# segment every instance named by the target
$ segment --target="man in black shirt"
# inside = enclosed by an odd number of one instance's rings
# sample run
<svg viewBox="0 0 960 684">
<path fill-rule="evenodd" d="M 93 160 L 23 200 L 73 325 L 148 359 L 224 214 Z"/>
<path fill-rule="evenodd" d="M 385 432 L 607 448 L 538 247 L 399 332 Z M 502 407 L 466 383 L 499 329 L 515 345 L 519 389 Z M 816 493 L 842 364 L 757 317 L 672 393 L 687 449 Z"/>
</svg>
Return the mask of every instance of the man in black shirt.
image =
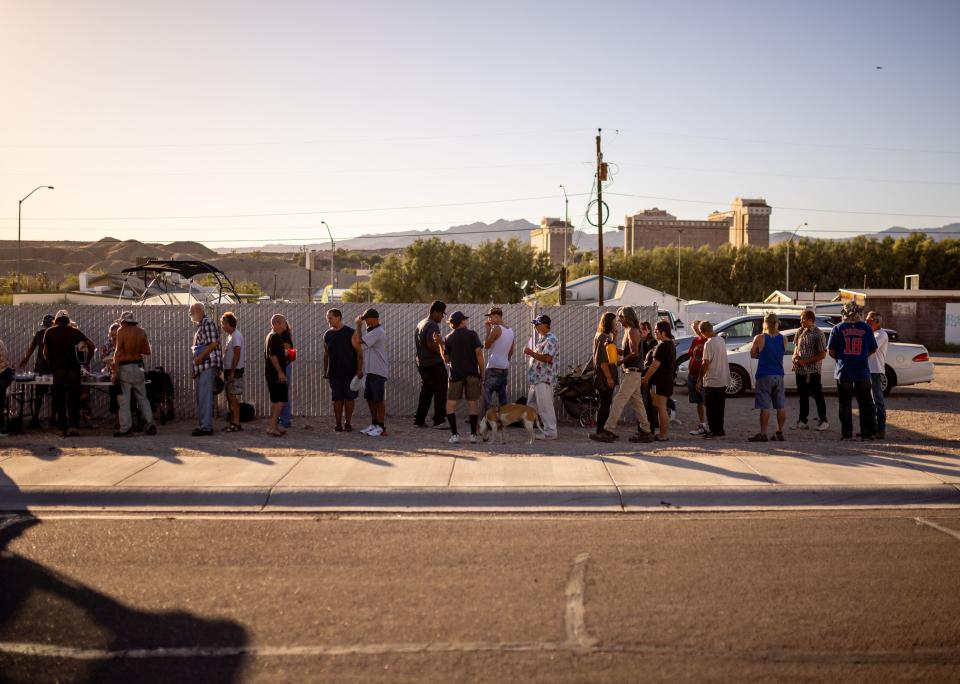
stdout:
<svg viewBox="0 0 960 684">
<path fill-rule="evenodd" d="M 324 335 L 323 377 L 327 378 L 330 385 L 336 423 L 334 430 L 338 432 L 352 430 L 351 421 L 357 393 L 350 389 L 350 385 L 358 370 L 358 350 L 353 343 L 353 328 L 343 324 L 342 312 L 334 307 L 327 312 L 326 317 L 330 328 Z"/>
<path fill-rule="evenodd" d="M 68 436 L 78 436 L 81 404 L 81 366 L 79 357 L 81 345 L 85 345 L 87 358 L 91 357 L 97 346 L 78 329 L 71 326 L 67 310 L 59 310 L 55 316 L 54 325 L 45 332 L 42 344 L 42 352 L 49 366 L 53 376 L 53 406 L 59 435 L 63 437 Z"/>
<path fill-rule="evenodd" d="M 465 398 L 467 402 L 470 422 L 470 443 L 477 443 L 478 407 L 483 379 L 484 367 L 483 344 L 475 331 L 468 329 L 466 323 L 469 318 L 460 311 L 456 311 L 449 317 L 449 324 L 452 330 L 440 346 L 440 332 L 435 332 L 434 339 L 438 344 L 443 360 L 450 365 L 450 379 L 447 392 L 446 415 L 451 432 L 450 444 L 460 443 L 455 412 L 460 399 Z"/>
<path fill-rule="evenodd" d="M 44 335 L 54 322 L 54 315 L 46 314 L 43 318 L 42 327 L 35 332 L 27 351 L 19 364 L 19 368 L 26 368 L 31 356 L 36 352 L 36 357 L 33 372 L 37 375 L 47 375 L 51 373 L 49 365 L 43 355 L 42 348 Z M 43 401 L 48 389 L 47 385 L 33 385 L 33 404 L 32 417 L 28 427 L 33 428 L 39 428 L 39 418 Z M 50 426 L 55 428 L 55 419 L 51 412 L 50 421 Z"/>
<path fill-rule="evenodd" d="M 280 428 L 278 424 L 284 405 L 288 398 L 288 387 L 285 372 L 287 365 L 287 351 L 284 345 L 283 334 L 287 324 L 284 315 L 274 314 L 271 319 L 271 332 L 266 336 L 264 344 L 265 374 L 271 404 L 270 421 L 267 434 L 277 437 L 284 435 L 285 431 Z"/>
<path fill-rule="evenodd" d="M 421 380 L 421 386 L 414 424 L 418 427 L 426 427 L 426 417 L 432 402 L 434 407 L 433 427 L 443 428 L 446 424 L 445 413 L 448 378 L 447 371 L 440 352 L 440 346 L 433 338 L 440 333 L 439 324 L 445 314 L 445 303 L 435 300 L 431 305 L 429 315 L 417 324 L 414 337 L 417 367 Z"/>
</svg>

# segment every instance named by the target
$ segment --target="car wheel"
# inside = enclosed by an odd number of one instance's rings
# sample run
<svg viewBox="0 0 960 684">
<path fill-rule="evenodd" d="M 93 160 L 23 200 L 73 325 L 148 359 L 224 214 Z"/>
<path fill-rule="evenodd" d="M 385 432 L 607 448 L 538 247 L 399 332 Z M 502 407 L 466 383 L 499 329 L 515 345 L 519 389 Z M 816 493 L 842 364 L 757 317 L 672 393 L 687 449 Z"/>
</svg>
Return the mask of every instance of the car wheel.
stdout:
<svg viewBox="0 0 960 684">
<path fill-rule="evenodd" d="M 885 372 L 881 379 L 884 395 L 889 395 L 897 383 L 897 377 L 895 372 L 889 365 L 885 365 Z"/>
<path fill-rule="evenodd" d="M 676 361 L 676 368 L 685 363 L 689 361 L 689 355 L 683 353 Z M 686 387 L 686 379 L 680 379 L 675 373 L 675 386 L 680 387 Z"/>
<path fill-rule="evenodd" d="M 730 367 L 731 382 L 726 389 L 726 396 L 731 397 L 738 397 L 743 395 L 750 386 L 748 374 L 744 369 L 735 365 Z"/>
</svg>

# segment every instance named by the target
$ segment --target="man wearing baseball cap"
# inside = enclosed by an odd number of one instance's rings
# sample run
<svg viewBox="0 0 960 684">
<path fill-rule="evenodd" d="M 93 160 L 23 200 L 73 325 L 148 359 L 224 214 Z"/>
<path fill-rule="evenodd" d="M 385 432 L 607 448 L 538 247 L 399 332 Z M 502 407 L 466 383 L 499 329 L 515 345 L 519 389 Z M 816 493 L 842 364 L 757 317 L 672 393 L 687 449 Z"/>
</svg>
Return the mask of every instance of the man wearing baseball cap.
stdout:
<svg viewBox="0 0 960 684">
<path fill-rule="evenodd" d="M 374 308 L 369 308 L 356 319 L 356 329 L 354 333 L 354 345 L 361 350 L 358 361 L 358 377 L 364 377 L 364 397 L 367 401 L 371 416 L 371 424 L 360 433 L 373 437 L 386 436 L 385 419 L 385 384 L 389 375 L 389 365 L 386 333 L 381 325 L 379 313 Z"/>
<path fill-rule="evenodd" d="M 861 439 L 873 439 L 875 435 L 875 407 L 873 402 L 869 360 L 878 348 L 873 329 L 861 320 L 862 308 L 852 301 L 845 304 L 841 311 L 842 322 L 832 329 L 827 344 L 828 352 L 836 361 L 835 375 L 837 382 L 841 439 L 848 440 L 853 438 L 852 401 L 856 395 L 859 413 Z"/>
<path fill-rule="evenodd" d="M 43 356 L 42 349 L 44 335 L 54 322 L 54 314 L 45 314 L 42 320 L 42 326 L 36 331 L 26 352 L 18 365 L 21 369 L 26 367 L 31 356 L 36 352 L 36 356 L 33 371 L 36 375 L 47 375 L 51 373 L 49 364 Z M 28 427 L 37 429 L 40 425 L 39 418 L 42 407 L 43 400 L 49 390 L 47 385 L 41 384 L 34 386 L 32 417 Z M 51 428 L 55 423 L 54 418 L 51 412 L 50 423 Z"/>
<path fill-rule="evenodd" d="M 415 330 L 414 343 L 417 369 L 421 379 L 421 387 L 414 422 L 416 427 L 426 427 L 426 418 L 432 404 L 434 409 L 432 423 L 433 428 L 446 428 L 446 406 L 448 375 L 439 347 L 434 337 L 441 332 L 439 325 L 445 316 L 446 306 L 444 302 L 437 300 L 432 303 L 427 317 L 418 322 Z"/>
<path fill-rule="evenodd" d="M 450 379 L 447 391 L 446 416 L 451 432 L 450 443 L 455 444 L 460 442 L 455 414 L 459 401 L 465 398 L 467 402 L 470 427 L 470 443 L 478 442 L 477 434 L 482 381 L 484 370 L 483 346 L 477 333 L 467 327 L 468 317 L 461 311 L 454 311 L 447 321 L 452 330 L 441 343 L 440 332 L 435 333 L 434 341 L 438 343 L 444 362 L 450 365 Z"/>
<path fill-rule="evenodd" d="M 528 358 L 528 405 L 536 407 L 543 425 L 542 431 L 535 436 L 539 439 L 554 440 L 558 438 L 557 423 L 554 405 L 554 387 L 556 382 L 559 348 L 559 341 L 551 331 L 551 318 L 543 313 L 532 320 L 539 342 L 532 336 L 523 352 Z"/>
<path fill-rule="evenodd" d="M 494 405 L 494 396 L 497 396 L 497 405 L 502 406 L 508 403 L 507 390 L 509 375 L 509 368 L 513 353 L 514 331 L 503 323 L 503 313 L 501 307 L 492 307 L 486 312 L 484 348 L 490 350 L 484 378 L 483 391 L 484 404 L 488 408 Z"/>
</svg>

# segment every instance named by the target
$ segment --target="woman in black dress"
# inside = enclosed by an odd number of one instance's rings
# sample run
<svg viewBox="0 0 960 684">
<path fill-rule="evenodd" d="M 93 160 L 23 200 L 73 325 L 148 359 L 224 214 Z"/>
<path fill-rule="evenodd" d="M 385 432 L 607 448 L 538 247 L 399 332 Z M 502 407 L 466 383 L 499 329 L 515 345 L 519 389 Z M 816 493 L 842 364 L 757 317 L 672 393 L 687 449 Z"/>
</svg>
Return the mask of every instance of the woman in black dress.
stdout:
<svg viewBox="0 0 960 684">
<path fill-rule="evenodd" d="M 651 397 L 658 414 L 658 433 L 656 437 L 656 441 L 667 441 L 669 424 L 667 401 L 674 391 L 674 371 L 676 363 L 676 348 L 669 322 L 660 320 L 655 326 L 655 335 L 659 343 L 653 353 L 653 361 L 643 377 L 643 384 L 651 388 Z"/>
</svg>

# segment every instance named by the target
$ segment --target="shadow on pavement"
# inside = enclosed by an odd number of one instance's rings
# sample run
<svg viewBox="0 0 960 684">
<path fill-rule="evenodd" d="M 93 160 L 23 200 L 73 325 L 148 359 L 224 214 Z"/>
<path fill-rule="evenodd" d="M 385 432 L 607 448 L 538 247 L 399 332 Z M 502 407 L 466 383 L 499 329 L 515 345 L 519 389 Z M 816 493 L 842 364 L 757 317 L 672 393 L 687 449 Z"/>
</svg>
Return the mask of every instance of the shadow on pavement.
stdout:
<svg viewBox="0 0 960 684">
<path fill-rule="evenodd" d="M 181 611 L 154 613 L 136 610 L 108 596 L 8 550 L 12 542 L 40 523 L 36 518 L 0 519 L 0 682 L 35 682 L 46 681 L 95 682 L 117 681 L 136 682 L 168 681 L 183 682 L 235 682 L 241 672 L 248 636 L 245 627 L 232 621 L 203 619 Z M 162 648 L 223 649 L 222 655 L 202 657 L 122 657 L 125 651 Z M 36 644 L 48 648 L 47 655 L 30 655 L 11 652 L 14 644 Z M 85 650 L 84 658 L 71 657 L 63 648 Z"/>
</svg>

